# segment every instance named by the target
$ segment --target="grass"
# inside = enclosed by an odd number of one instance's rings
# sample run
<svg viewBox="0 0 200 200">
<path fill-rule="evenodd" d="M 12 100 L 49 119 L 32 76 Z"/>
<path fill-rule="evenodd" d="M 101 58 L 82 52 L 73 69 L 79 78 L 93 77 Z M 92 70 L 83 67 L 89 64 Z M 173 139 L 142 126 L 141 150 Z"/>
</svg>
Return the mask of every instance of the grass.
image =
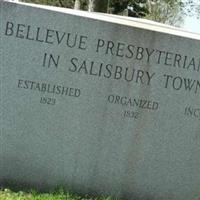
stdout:
<svg viewBox="0 0 200 200">
<path fill-rule="evenodd" d="M 0 200 L 114 200 L 110 198 L 86 198 L 80 197 L 76 195 L 73 195 L 69 193 L 65 193 L 63 190 L 59 190 L 59 191 L 54 193 L 50 193 L 40 194 L 34 191 L 29 192 L 31 193 L 22 192 L 22 191 L 15 193 L 8 189 L 3 189 L 5 190 L 0 190 Z"/>
<path fill-rule="evenodd" d="M 50 193 L 40 194 L 34 191 L 32 191 L 29 193 L 23 192 L 21 191 L 16 193 L 11 191 L 12 190 L 7 189 L 3 190 L 0 190 L 0 200 L 115 200 L 109 197 L 107 198 L 85 198 L 75 195 L 69 194 L 71 193 L 66 193 L 62 190 L 58 190 L 60 191 L 54 193 Z M 199 200 L 200 200 L 200 198 L 198 199 Z"/>
</svg>

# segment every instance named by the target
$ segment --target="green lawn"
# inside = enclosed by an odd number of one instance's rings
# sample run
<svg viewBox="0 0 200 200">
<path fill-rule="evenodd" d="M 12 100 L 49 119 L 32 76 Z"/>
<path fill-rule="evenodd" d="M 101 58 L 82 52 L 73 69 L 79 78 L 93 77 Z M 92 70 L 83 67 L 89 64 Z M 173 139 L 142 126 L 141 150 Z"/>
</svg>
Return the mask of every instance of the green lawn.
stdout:
<svg viewBox="0 0 200 200">
<path fill-rule="evenodd" d="M 107 198 L 85 198 L 74 195 L 67 193 L 63 192 L 63 190 L 60 190 L 60 191 L 53 194 L 45 193 L 47 194 L 40 194 L 33 191 L 29 193 L 26 193 L 21 191 L 17 193 L 11 191 L 11 190 L 6 189 L 4 190 L 0 190 L 0 200 L 115 200 L 109 197 Z M 198 199 L 199 200 L 200 200 L 200 198 Z"/>
<path fill-rule="evenodd" d="M 3 190 L 0 190 L 0 200 L 113 200 L 110 198 L 84 198 L 74 195 L 72 195 L 68 193 L 66 193 L 61 190 L 58 192 L 51 194 L 48 193 L 44 194 L 40 194 L 33 191 L 34 192 L 26 193 L 21 191 L 17 193 L 11 191 L 7 189 Z"/>
</svg>

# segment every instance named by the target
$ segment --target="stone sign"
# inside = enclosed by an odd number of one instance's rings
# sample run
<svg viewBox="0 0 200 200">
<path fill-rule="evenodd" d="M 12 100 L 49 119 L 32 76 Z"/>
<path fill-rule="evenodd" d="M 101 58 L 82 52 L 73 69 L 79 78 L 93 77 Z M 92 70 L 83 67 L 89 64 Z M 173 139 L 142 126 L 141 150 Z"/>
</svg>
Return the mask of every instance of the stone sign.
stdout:
<svg viewBox="0 0 200 200">
<path fill-rule="evenodd" d="M 167 26 L 149 22 L 102 14 L 94 14 L 81 11 L 19 3 L 1 2 L 0 14 L 1 54 L 0 76 L 1 84 L 1 109 L 0 171 L 0 185 L 4 187 L 11 186 L 38 188 L 42 190 L 63 186 L 79 193 L 97 195 L 109 195 L 123 199 L 150 200 L 197 200 L 200 196 L 200 35 L 183 31 Z"/>
</svg>

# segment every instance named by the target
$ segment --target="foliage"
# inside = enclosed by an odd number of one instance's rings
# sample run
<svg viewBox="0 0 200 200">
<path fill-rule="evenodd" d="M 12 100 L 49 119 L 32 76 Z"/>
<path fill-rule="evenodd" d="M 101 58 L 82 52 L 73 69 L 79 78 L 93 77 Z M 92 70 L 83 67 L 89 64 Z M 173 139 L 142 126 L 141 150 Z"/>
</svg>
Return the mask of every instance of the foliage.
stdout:
<svg viewBox="0 0 200 200">
<path fill-rule="evenodd" d="M 29 193 L 23 192 L 21 191 L 17 193 L 12 192 L 11 190 L 6 189 L 4 190 L 0 190 L 0 199 L 3 200 L 112 200 L 112 199 L 108 197 L 109 198 L 81 198 L 80 196 L 69 194 L 71 193 L 65 193 L 64 190 L 60 189 L 60 190 L 54 193 L 50 193 L 40 194 L 34 191 L 32 191 Z"/>
<path fill-rule="evenodd" d="M 146 18 L 154 21 L 161 22 L 166 24 L 175 25 L 180 25 L 183 21 L 183 16 L 181 13 L 181 8 L 182 4 L 181 0 L 162 0 L 164 1 L 155 0 L 157 1 L 153 0 L 155 1 L 150 1 L 149 15 L 148 13 L 146 16 Z"/>
<path fill-rule="evenodd" d="M 88 10 L 92 12 L 104 12 L 104 13 L 108 11 L 108 7 L 109 1 L 107 0 L 89 0 L 88 3 Z"/>
<path fill-rule="evenodd" d="M 150 12 L 148 11 L 147 6 L 145 6 L 146 2 L 145 0 L 111 0 L 109 5 L 112 11 L 112 13 L 117 14 L 128 8 L 131 9 L 132 16 L 137 17 L 143 17 Z"/>
<path fill-rule="evenodd" d="M 22 0 L 20 1 L 31 3 L 41 4 L 55 6 L 62 7 L 73 8 L 74 4 L 74 0 Z"/>
<path fill-rule="evenodd" d="M 183 16 L 188 15 L 194 15 L 200 17 L 200 0 L 79 0 L 81 6 L 79 7 L 83 10 L 88 10 L 88 8 L 97 12 L 98 8 L 92 9 L 91 8 L 99 4 L 104 2 L 108 8 L 109 13 L 117 14 L 121 13 L 125 10 L 128 10 L 129 15 L 135 17 L 144 17 L 156 21 L 173 25 L 180 25 L 183 20 Z M 44 4 L 49 4 L 49 5 L 73 8 L 75 0 L 21 0 L 23 1 Z M 88 5 L 90 2 L 90 6 Z M 99 8 L 100 9 L 101 5 Z M 107 9 L 102 9 L 105 10 Z"/>
<path fill-rule="evenodd" d="M 196 16 L 199 20 L 200 18 L 200 1 L 198 0 L 184 0 L 186 1 L 182 1 L 182 2 L 181 8 L 182 14 L 192 16 Z"/>
</svg>

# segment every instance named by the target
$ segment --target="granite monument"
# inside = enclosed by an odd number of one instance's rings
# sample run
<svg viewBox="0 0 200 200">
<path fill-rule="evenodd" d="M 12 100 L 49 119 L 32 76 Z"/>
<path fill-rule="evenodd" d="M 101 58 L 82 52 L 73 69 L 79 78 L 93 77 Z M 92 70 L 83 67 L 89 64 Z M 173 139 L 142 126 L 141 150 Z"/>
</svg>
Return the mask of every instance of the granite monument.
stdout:
<svg viewBox="0 0 200 200">
<path fill-rule="evenodd" d="M 1 132 L 0 147 L 0 185 L 4 187 L 11 185 L 42 189 L 50 189 L 60 185 L 72 190 L 83 194 L 102 195 L 109 195 L 123 199 L 150 200 L 197 200 L 200 195 L 200 35 L 184 31 L 179 29 L 142 20 L 130 19 L 123 17 L 29 4 L 0 1 L 0 39 L 1 54 L 0 77 L 1 87 L 0 106 L 1 110 L 0 127 Z"/>
</svg>

